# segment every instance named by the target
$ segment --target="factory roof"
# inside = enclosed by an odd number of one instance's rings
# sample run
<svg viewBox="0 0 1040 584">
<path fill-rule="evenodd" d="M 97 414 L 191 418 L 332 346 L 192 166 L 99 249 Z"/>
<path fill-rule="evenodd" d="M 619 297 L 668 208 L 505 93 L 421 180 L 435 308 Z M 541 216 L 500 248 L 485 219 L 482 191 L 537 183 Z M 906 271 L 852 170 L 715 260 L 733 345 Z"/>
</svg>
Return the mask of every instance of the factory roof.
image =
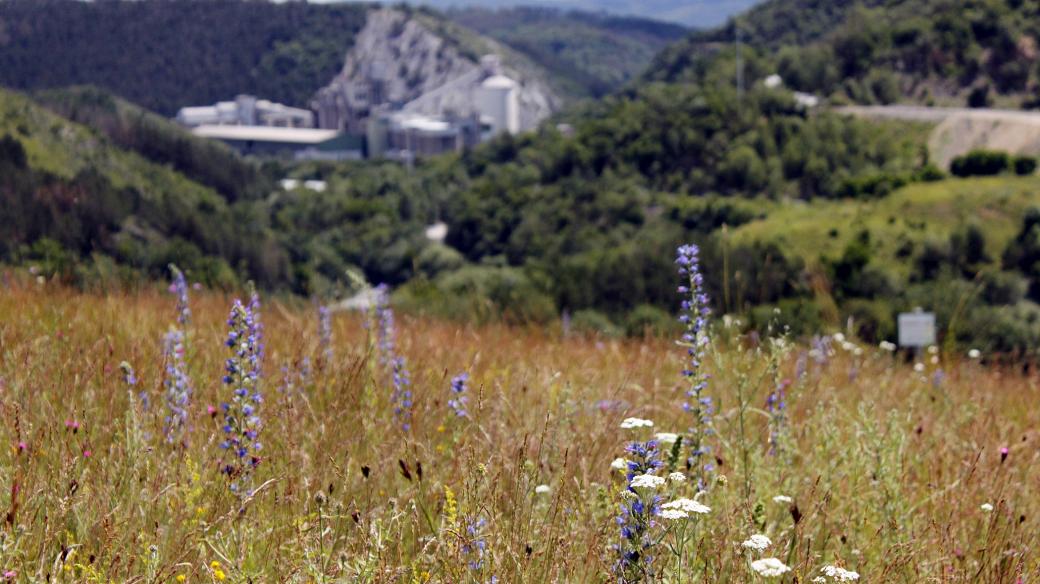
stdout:
<svg viewBox="0 0 1040 584">
<path fill-rule="evenodd" d="M 335 130 L 327 130 L 304 128 L 226 125 L 202 125 L 191 129 L 196 136 L 225 140 L 231 140 L 290 143 L 299 144 L 317 144 L 335 138 L 339 133 Z"/>
</svg>

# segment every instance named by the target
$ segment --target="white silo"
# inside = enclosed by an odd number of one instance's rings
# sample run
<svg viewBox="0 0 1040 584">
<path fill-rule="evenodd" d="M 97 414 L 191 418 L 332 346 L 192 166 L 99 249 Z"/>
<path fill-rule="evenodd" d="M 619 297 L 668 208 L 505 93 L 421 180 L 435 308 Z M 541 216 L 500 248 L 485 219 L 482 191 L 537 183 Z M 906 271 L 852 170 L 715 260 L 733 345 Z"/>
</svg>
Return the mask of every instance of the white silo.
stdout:
<svg viewBox="0 0 1040 584">
<path fill-rule="evenodd" d="M 520 131 L 520 121 L 517 83 L 504 75 L 493 75 L 483 81 L 478 91 L 477 104 L 481 117 L 491 123 L 491 134 L 496 135 L 503 132 L 516 133 Z"/>
</svg>

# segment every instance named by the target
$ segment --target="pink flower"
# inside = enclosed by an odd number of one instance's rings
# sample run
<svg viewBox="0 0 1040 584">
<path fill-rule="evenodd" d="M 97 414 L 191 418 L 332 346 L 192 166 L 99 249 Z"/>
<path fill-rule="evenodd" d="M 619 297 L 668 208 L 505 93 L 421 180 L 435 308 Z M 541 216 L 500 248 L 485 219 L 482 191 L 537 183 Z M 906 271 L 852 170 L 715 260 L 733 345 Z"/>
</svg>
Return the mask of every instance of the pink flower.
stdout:
<svg viewBox="0 0 1040 584">
<path fill-rule="evenodd" d="M 212 417 L 216 415 L 217 411 L 217 409 L 213 406 L 208 404 L 207 409 L 207 413 Z"/>
<path fill-rule="evenodd" d="M 71 429 L 73 433 L 77 432 L 80 427 L 80 422 L 70 419 L 66 419 L 65 424 L 66 428 Z"/>
<path fill-rule="evenodd" d="M 13 579 L 17 576 L 17 572 L 14 570 L 6 570 L 3 574 L 3 578 L 6 579 Z"/>
<path fill-rule="evenodd" d="M 24 442 L 18 442 L 17 447 L 18 451 L 21 452 L 26 450 L 28 445 Z"/>
<path fill-rule="evenodd" d="M 83 451 L 83 454 L 84 458 L 90 458 L 92 454 L 92 451 L 89 449 L 87 449 Z"/>
<path fill-rule="evenodd" d="M 1000 449 L 1000 453 L 1001 463 L 1003 463 L 1007 458 L 1009 453 L 1009 449 L 1005 446 Z"/>
</svg>

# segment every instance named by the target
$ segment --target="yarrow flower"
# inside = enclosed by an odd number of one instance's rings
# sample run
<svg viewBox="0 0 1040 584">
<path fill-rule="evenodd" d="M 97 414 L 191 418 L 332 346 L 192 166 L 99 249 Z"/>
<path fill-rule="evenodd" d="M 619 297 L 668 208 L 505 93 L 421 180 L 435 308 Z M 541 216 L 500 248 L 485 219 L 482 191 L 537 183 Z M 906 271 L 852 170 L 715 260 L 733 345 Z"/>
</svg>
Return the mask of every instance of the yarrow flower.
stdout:
<svg viewBox="0 0 1040 584">
<path fill-rule="evenodd" d="M 674 520 L 685 519 L 689 517 L 688 513 L 684 511 L 677 509 L 662 509 L 659 516 L 665 519 Z"/>
<path fill-rule="evenodd" d="M 683 473 L 677 472 L 673 472 L 668 475 L 668 480 L 674 482 L 686 482 L 686 477 Z"/>
<path fill-rule="evenodd" d="M 992 504 L 988 503 L 985 503 L 980 506 L 980 508 L 982 511 L 987 513 L 992 512 L 994 508 Z"/>
<path fill-rule="evenodd" d="M 695 500 L 687 498 L 680 498 L 662 505 L 662 509 L 675 509 L 683 511 L 689 514 L 691 513 L 698 514 L 707 514 L 712 510 L 707 506 Z"/>
<path fill-rule="evenodd" d="M 225 416 L 225 439 L 220 446 L 227 453 L 223 471 L 231 481 L 231 489 L 243 496 L 251 496 L 250 483 L 252 472 L 260 461 L 259 452 L 262 446 L 258 439 L 262 424 L 257 411 L 263 400 L 260 389 L 262 348 L 262 328 L 259 321 L 259 301 L 255 294 L 248 307 L 239 300 L 235 299 L 228 321 L 229 331 L 226 343 L 232 354 L 226 362 L 226 372 L 224 383 L 232 390 L 231 401 L 222 405 Z"/>
<path fill-rule="evenodd" d="M 767 536 L 760 534 L 754 534 L 742 543 L 742 547 L 757 551 L 763 551 L 769 547 L 773 542 Z"/>
<path fill-rule="evenodd" d="M 543 484 L 537 486 L 534 491 L 537 494 L 547 494 L 551 493 L 551 488 L 547 485 Z"/>
<path fill-rule="evenodd" d="M 785 504 L 789 504 L 793 502 L 793 500 L 791 497 L 784 495 L 778 495 L 774 496 L 772 500 L 776 503 Z"/>
<path fill-rule="evenodd" d="M 651 428 L 655 424 L 650 420 L 631 417 L 622 421 L 619 428 L 626 429 Z"/>
<path fill-rule="evenodd" d="M 829 565 L 823 567 L 821 570 L 822 573 L 838 582 L 849 582 L 859 580 L 859 574 L 856 572 L 847 570 L 836 566 Z"/>
<path fill-rule="evenodd" d="M 620 457 L 613 460 L 610 467 L 615 470 L 625 470 L 628 465 L 628 461 L 625 459 Z"/>
<path fill-rule="evenodd" d="M 629 486 L 633 489 L 657 489 L 665 484 L 665 478 L 650 474 L 635 476 L 630 482 Z"/>
<path fill-rule="evenodd" d="M 676 263 L 678 272 L 685 280 L 676 290 L 683 297 L 679 319 L 687 328 L 680 341 L 680 345 L 686 348 L 688 362 L 682 372 L 689 384 L 683 409 L 692 415 L 692 424 L 688 432 L 689 457 L 688 465 L 700 488 L 707 488 L 708 476 L 713 469 L 707 437 L 711 434 L 711 417 L 714 408 L 712 400 L 706 393 L 709 377 L 701 366 L 710 343 L 707 328 L 710 313 L 709 298 L 704 289 L 704 281 L 699 262 L 699 248 L 695 245 L 681 245 L 677 251 Z"/>
<path fill-rule="evenodd" d="M 453 377 L 450 383 L 450 389 L 453 397 L 449 399 L 448 404 L 455 416 L 461 418 L 468 417 L 468 413 L 466 409 L 466 405 L 468 401 L 467 392 L 468 373 L 463 372 Z"/>
<path fill-rule="evenodd" d="M 674 444 L 678 439 L 678 434 L 674 433 L 655 433 L 655 439 L 661 444 Z"/>
<path fill-rule="evenodd" d="M 751 568 L 761 576 L 768 578 L 780 577 L 792 569 L 778 559 L 774 558 L 765 558 L 751 562 Z"/>
</svg>

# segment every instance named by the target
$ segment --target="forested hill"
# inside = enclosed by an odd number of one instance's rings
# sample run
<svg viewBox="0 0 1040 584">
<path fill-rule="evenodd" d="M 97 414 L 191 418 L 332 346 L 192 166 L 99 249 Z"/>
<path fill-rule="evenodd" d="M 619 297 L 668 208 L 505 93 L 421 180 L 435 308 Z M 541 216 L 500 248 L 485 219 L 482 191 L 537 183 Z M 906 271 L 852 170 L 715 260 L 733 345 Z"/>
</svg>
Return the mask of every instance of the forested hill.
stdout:
<svg viewBox="0 0 1040 584">
<path fill-rule="evenodd" d="M 667 45 L 684 37 L 689 29 L 678 25 L 647 19 L 574 11 L 567 11 L 545 7 L 520 7 L 496 10 L 481 8 L 452 9 L 446 13 L 449 18 L 462 25 L 501 42 L 528 57 L 558 79 L 567 80 L 578 94 L 600 96 L 611 92 L 643 72 L 655 55 Z"/>
<path fill-rule="evenodd" d="M 76 0 L 0 0 L 0 85 L 23 90 L 33 90 L 83 84 L 101 86 L 153 111 L 168 115 L 185 105 L 213 103 L 245 92 L 293 105 L 306 106 L 313 93 L 337 73 L 357 31 L 364 26 L 368 6 L 352 3 L 332 5 L 211 0 L 81 2 Z"/>
<path fill-rule="evenodd" d="M 1035 97 L 1040 83 L 1040 4 L 1018 0 L 862 0 L 854 3 L 843 0 L 771 0 L 730 21 L 727 26 L 712 31 L 695 33 L 661 53 L 648 73 L 649 78 L 667 80 L 695 80 L 702 76 L 704 62 L 720 51 L 732 53 L 738 26 L 752 77 L 777 71 L 791 88 L 843 101 L 862 103 L 912 102 L 921 104 L 1020 107 L 1032 108 L 1040 104 Z"/>
</svg>

